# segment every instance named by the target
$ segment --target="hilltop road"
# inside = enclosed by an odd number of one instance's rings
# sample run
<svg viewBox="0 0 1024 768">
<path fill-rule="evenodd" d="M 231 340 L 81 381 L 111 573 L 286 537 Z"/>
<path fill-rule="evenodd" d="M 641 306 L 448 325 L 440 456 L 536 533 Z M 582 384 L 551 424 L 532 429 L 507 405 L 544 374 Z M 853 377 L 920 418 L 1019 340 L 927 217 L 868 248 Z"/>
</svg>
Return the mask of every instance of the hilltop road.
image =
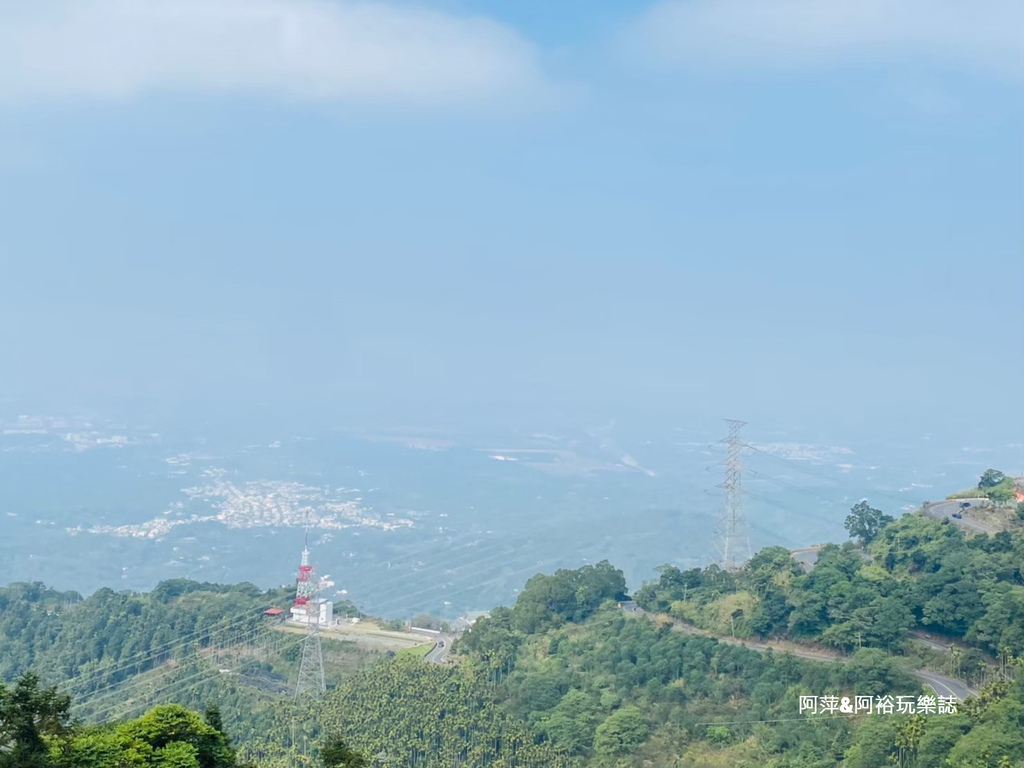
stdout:
<svg viewBox="0 0 1024 768">
<path fill-rule="evenodd" d="M 776 653 L 788 653 L 799 658 L 829 663 L 839 663 L 849 660 L 831 652 L 796 648 L 789 646 L 777 646 L 725 636 L 719 636 L 680 621 L 672 621 L 673 628 L 686 634 L 713 638 L 723 643 L 742 646 L 761 652 L 771 650 Z M 962 700 L 975 693 L 961 681 L 924 670 L 917 670 L 913 674 L 935 690 L 938 695 L 947 696 L 953 695 Z M 637 616 L 651 616 L 633 601 L 620 603 L 623 612 Z"/>
<path fill-rule="evenodd" d="M 998 533 L 998 528 L 968 517 L 972 508 L 989 504 L 988 499 L 980 498 L 971 499 L 958 499 L 926 504 L 923 509 L 924 515 L 930 518 L 940 520 L 947 519 L 952 523 L 967 529 L 990 534 Z M 954 518 L 953 513 L 962 513 L 962 518 Z M 966 503 L 971 506 L 963 509 L 961 503 Z"/>
</svg>

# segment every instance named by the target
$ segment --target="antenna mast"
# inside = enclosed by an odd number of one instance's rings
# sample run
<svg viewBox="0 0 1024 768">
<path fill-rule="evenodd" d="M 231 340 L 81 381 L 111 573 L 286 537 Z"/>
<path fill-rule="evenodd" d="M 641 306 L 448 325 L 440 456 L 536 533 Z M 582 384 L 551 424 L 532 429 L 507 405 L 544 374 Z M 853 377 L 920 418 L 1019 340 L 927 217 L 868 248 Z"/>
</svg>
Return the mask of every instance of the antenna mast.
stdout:
<svg viewBox="0 0 1024 768">
<path fill-rule="evenodd" d="M 728 571 L 738 571 L 751 556 L 750 546 L 745 517 L 742 510 L 742 452 L 744 445 L 739 434 L 746 422 L 735 420 L 726 420 L 730 432 L 726 438 L 727 454 L 725 462 L 725 481 L 718 486 L 724 490 L 724 504 L 715 526 L 716 540 L 714 546 L 717 561 L 722 569 Z"/>
</svg>

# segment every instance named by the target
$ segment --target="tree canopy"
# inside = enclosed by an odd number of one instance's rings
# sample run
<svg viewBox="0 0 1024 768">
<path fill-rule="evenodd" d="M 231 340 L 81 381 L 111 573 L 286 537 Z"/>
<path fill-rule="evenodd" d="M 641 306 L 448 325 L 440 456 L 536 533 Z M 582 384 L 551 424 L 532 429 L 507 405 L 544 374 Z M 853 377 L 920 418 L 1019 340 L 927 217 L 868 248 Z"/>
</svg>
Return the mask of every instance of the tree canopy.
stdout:
<svg viewBox="0 0 1024 768">
<path fill-rule="evenodd" d="M 367 762 L 364 756 L 350 747 L 340 735 L 335 734 L 328 737 L 320 748 L 319 753 L 319 759 L 323 768 L 365 768 Z"/>
<path fill-rule="evenodd" d="M 870 544 L 877 536 L 882 527 L 893 521 L 893 517 L 885 514 L 880 510 L 871 507 L 865 499 L 854 505 L 846 519 L 844 525 L 850 536 L 857 539 L 864 546 Z"/>
<path fill-rule="evenodd" d="M 738 572 L 664 565 L 634 598 L 657 618 L 627 615 L 616 603 L 626 597 L 623 574 L 606 562 L 532 577 L 512 606 L 496 608 L 454 644 L 455 665 L 435 665 L 405 654 L 339 670 L 325 645 L 331 689 L 314 703 L 278 695 L 298 661 L 285 651 L 258 659 L 243 645 L 232 658 L 243 674 L 220 674 L 221 649 L 208 641 L 220 629 L 226 602 L 242 606 L 241 627 L 259 626 L 263 606 L 286 595 L 175 580 L 150 595 L 101 591 L 87 600 L 32 584 L 0 588 L 0 650 L 11 650 L 7 670 L 39 665 L 58 679 L 72 669 L 71 690 L 90 723 L 71 721 L 67 695 L 30 674 L 0 688 L 0 768 L 234 768 L 240 761 L 254 768 L 313 767 L 436 768 L 458 765 L 497 768 L 605 768 L 650 765 L 727 765 L 775 768 L 901 764 L 905 768 L 971 768 L 1024 758 L 1014 744 L 1024 700 L 1024 676 L 1013 670 L 1024 654 L 1024 532 L 966 537 L 957 527 L 912 514 L 893 521 L 867 507 L 862 517 L 879 524 L 865 547 L 849 542 L 821 547 L 813 567 L 801 566 L 784 547 L 764 547 Z M 955 716 L 812 720 L 794 716 L 800 695 L 917 695 L 924 692 L 908 671 L 922 662 L 901 657 L 915 629 L 957 641 L 956 672 L 984 689 Z M 737 646 L 733 637 L 827 644 L 845 655 L 846 663 L 828 664 Z M 674 619 L 723 639 L 679 632 Z M 179 650 L 162 656 L 160 640 Z M 136 707 L 117 707 L 120 698 Z"/>
<path fill-rule="evenodd" d="M 206 720 L 197 713 L 175 704 L 159 705 L 139 718 L 116 724 L 85 725 L 71 723 L 69 713 L 71 700 L 54 686 L 43 687 L 34 673 L 25 673 L 11 686 L 0 686 L 0 768 L 236 768 L 235 753 L 226 734 L 211 722 L 220 717 L 212 707 Z"/>
</svg>

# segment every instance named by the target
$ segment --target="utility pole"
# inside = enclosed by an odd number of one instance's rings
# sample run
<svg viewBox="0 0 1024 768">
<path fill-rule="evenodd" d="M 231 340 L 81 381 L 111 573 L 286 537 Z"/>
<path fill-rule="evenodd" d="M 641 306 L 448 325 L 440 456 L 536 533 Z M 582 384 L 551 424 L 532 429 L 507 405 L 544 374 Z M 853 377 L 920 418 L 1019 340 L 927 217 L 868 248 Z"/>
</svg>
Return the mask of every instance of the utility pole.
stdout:
<svg viewBox="0 0 1024 768">
<path fill-rule="evenodd" d="M 735 420 L 726 420 L 730 432 L 726 438 L 727 454 L 725 462 L 725 481 L 718 486 L 724 490 L 724 504 L 715 526 L 716 540 L 714 546 L 717 561 L 723 570 L 734 572 L 740 569 L 751 556 L 750 547 L 745 518 L 742 509 L 742 452 L 744 445 L 739 434 L 746 422 Z"/>
<path fill-rule="evenodd" d="M 295 607 L 303 609 L 306 617 L 307 633 L 304 643 L 295 695 L 296 700 L 306 696 L 316 696 L 325 691 L 325 680 L 320 630 L 320 614 L 321 608 L 318 598 L 318 585 L 314 578 L 314 567 L 309 563 L 308 530 L 302 555 L 297 584 Z"/>
</svg>

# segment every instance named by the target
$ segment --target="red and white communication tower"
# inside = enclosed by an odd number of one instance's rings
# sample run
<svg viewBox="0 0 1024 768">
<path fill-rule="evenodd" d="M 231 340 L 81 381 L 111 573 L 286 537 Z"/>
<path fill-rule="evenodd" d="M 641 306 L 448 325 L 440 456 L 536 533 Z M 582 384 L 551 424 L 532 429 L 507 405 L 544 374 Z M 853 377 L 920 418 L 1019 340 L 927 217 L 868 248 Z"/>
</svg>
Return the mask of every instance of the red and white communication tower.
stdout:
<svg viewBox="0 0 1024 768">
<path fill-rule="evenodd" d="M 321 608 L 318 598 L 318 586 L 313 567 L 309 562 L 308 535 L 307 529 L 297 582 L 296 597 L 292 612 L 296 619 L 304 618 L 307 625 L 307 635 L 304 641 L 303 650 L 295 695 L 297 699 L 305 695 L 316 695 L 325 691 L 325 680 L 320 633 L 320 616 Z"/>
<path fill-rule="evenodd" d="M 294 605 L 300 611 L 293 611 L 297 614 L 301 612 L 306 614 L 309 620 L 313 620 L 310 605 L 312 603 L 313 612 L 318 614 L 318 607 L 316 603 L 316 584 L 313 577 L 313 566 L 309 563 L 308 532 L 302 553 L 297 582 L 297 590 Z"/>
</svg>

